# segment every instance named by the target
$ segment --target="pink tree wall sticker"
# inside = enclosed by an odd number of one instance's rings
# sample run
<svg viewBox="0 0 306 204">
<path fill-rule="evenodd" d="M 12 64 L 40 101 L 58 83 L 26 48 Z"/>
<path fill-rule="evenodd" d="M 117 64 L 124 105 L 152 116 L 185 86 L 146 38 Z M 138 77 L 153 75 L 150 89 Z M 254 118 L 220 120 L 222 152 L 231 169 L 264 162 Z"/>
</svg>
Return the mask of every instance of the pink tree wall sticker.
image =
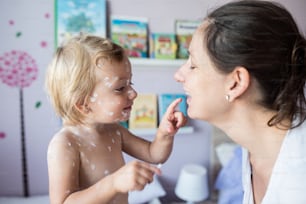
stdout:
<svg viewBox="0 0 306 204">
<path fill-rule="evenodd" d="M 26 146 L 25 139 L 24 116 L 23 92 L 23 88 L 28 87 L 37 79 L 38 69 L 35 60 L 27 53 L 23 51 L 12 50 L 12 51 L 3 54 L 0 58 L 0 78 L 1 82 L 11 87 L 15 87 L 19 89 L 20 110 L 21 126 L 21 134 L 22 156 L 23 180 L 24 196 L 29 196 L 28 185 L 27 169 Z"/>
</svg>

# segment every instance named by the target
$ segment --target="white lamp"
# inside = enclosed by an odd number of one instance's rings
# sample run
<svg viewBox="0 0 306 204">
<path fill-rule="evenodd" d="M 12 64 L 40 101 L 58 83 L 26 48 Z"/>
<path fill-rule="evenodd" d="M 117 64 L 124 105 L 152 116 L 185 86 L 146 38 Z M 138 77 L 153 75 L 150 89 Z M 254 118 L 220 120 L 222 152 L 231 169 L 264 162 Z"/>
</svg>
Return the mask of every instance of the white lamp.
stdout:
<svg viewBox="0 0 306 204">
<path fill-rule="evenodd" d="M 209 195 L 208 178 L 207 174 L 207 170 L 205 167 L 195 164 L 188 164 L 183 167 L 180 173 L 175 189 L 175 193 L 177 196 L 183 200 L 187 201 L 187 203 L 192 203 L 201 201 L 207 199 Z"/>
</svg>

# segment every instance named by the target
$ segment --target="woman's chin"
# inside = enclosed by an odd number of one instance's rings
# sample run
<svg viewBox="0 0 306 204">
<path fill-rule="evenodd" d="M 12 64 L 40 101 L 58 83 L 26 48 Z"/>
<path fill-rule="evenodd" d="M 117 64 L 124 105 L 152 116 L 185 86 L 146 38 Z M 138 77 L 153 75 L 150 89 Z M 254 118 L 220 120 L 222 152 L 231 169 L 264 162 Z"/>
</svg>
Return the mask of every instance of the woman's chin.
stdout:
<svg viewBox="0 0 306 204">
<path fill-rule="evenodd" d="M 190 107 L 188 107 L 187 112 L 188 117 L 194 119 L 196 119 L 196 116 Z"/>
</svg>

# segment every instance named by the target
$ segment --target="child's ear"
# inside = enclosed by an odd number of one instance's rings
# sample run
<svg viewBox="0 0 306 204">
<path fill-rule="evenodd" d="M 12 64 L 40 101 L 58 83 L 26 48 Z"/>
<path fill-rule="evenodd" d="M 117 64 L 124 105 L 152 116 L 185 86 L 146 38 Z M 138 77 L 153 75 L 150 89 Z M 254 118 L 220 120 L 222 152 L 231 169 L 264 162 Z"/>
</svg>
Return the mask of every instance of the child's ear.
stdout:
<svg viewBox="0 0 306 204">
<path fill-rule="evenodd" d="M 232 101 L 241 96 L 248 88 L 250 84 L 250 75 L 247 69 L 239 66 L 240 67 L 237 67 L 229 74 L 227 83 L 226 84 L 226 91 L 228 98 L 229 101 Z"/>
<path fill-rule="evenodd" d="M 90 108 L 89 108 L 88 104 L 75 104 L 75 108 L 80 112 L 83 114 L 88 114 L 90 112 Z"/>
</svg>

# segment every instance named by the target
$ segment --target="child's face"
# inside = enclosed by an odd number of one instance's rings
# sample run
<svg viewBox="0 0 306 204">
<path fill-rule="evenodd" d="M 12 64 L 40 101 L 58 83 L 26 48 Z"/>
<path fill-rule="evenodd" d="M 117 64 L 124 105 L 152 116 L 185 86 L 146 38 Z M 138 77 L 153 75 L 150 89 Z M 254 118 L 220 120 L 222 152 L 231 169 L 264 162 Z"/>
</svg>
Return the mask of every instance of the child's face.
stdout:
<svg viewBox="0 0 306 204">
<path fill-rule="evenodd" d="M 89 100 L 89 104 L 90 112 L 89 116 L 93 123 L 110 123 L 128 120 L 133 103 L 133 100 L 137 97 L 137 92 L 132 88 L 132 84 L 131 80 L 132 76 L 131 69 L 131 65 L 127 57 L 121 63 L 115 62 L 111 62 L 106 59 L 96 71 L 97 77 L 97 83 L 93 92 Z"/>
</svg>

